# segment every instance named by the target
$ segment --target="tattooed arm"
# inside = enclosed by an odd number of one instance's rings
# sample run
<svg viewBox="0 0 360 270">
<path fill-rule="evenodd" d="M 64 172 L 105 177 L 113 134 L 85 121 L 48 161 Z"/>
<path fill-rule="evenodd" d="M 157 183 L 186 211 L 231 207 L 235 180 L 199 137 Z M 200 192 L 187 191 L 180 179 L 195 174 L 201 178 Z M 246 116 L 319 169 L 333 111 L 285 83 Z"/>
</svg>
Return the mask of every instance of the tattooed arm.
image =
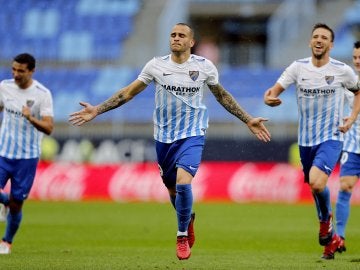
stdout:
<svg viewBox="0 0 360 270">
<path fill-rule="evenodd" d="M 260 140 L 267 142 L 270 141 L 271 135 L 269 131 L 268 131 L 263 123 L 263 122 L 268 120 L 260 117 L 254 118 L 245 111 L 238 103 L 231 94 L 227 91 L 219 84 L 216 85 L 208 85 L 209 89 L 214 95 L 218 102 L 229 112 L 245 123 L 253 134 Z"/>
<path fill-rule="evenodd" d="M 118 91 L 105 101 L 98 105 L 94 106 L 88 103 L 84 102 L 80 102 L 80 105 L 84 107 L 82 110 L 70 114 L 69 122 L 74 125 L 80 126 L 85 123 L 90 121 L 98 115 L 119 107 L 131 100 L 135 96 L 145 89 L 147 85 L 139 80 L 132 81 L 132 83 Z"/>
<path fill-rule="evenodd" d="M 245 123 L 249 123 L 247 122 L 252 118 L 237 102 L 231 94 L 227 91 L 219 84 L 215 85 L 209 85 L 209 88 L 214 95 L 217 101 L 229 112 Z"/>
</svg>

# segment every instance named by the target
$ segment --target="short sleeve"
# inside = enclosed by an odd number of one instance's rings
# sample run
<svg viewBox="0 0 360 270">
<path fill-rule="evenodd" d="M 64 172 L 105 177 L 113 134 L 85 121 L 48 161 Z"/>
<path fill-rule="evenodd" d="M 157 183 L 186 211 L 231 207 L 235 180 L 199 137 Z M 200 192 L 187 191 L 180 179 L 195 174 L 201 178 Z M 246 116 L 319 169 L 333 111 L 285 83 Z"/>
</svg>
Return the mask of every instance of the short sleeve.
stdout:
<svg viewBox="0 0 360 270">
<path fill-rule="evenodd" d="M 211 85 L 217 85 L 219 82 L 219 78 L 218 71 L 215 65 L 209 60 L 206 61 L 207 67 L 207 69 L 208 77 L 206 81 L 206 84 Z"/>
<path fill-rule="evenodd" d="M 296 72 L 297 74 L 298 65 L 295 63 L 297 62 L 294 62 L 284 70 L 277 82 L 278 83 L 285 89 L 289 87 L 292 84 L 296 82 L 296 76 L 297 78 Z"/>
<path fill-rule="evenodd" d="M 50 92 L 51 91 L 47 91 L 43 98 L 42 103 L 40 109 L 40 115 L 43 116 L 49 116 L 53 117 L 54 116 L 53 107 L 53 103 L 52 96 Z"/>
<path fill-rule="evenodd" d="M 143 68 L 139 75 L 137 79 L 141 81 L 147 85 L 148 85 L 153 81 L 154 77 L 152 74 L 152 72 L 154 68 L 154 64 L 155 58 L 154 58 L 148 62 L 147 63 Z"/>
<path fill-rule="evenodd" d="M 359 79 L 355 72 L 350 66 L 346 65 L 344 69 L 345 70 L 345 74 L 344 85 L 347 89 L 351 89 L 351 91 L 355 91 L 360 90 L 358 87 L 359 87 L 359 84 L 357 83 Z"/>
</svg>

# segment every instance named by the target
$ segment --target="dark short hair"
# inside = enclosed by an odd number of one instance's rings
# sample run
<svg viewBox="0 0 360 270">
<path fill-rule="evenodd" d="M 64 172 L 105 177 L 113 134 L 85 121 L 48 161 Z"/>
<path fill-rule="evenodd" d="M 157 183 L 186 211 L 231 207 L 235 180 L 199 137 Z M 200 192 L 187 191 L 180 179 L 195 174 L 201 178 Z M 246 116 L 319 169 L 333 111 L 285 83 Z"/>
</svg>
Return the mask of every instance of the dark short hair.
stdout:
<svg viewBox="0 0 360 270">
<path fill-rule="evenodd" d="M 314 25 L 312 32 L 313 33 L 316 29 L 321 28 L 327 29 L 327 30 L 331 32 L 331 42 L 333 42 L 335 38 L 335 36 L 334 31 L 326 24 L 322 23 L 318 23 Z"/>
<path fill-rule="evenodd" d="M 356 41 L 354 44 L 354 48 L 359 49 L 360 47 L 360 41 Z"/>
<path fill-rule="evenodd" d="M 27 67 L 30 71 L 34 69 L 36 65 L 36 61 L 34 57 L 30 54 L 26 53 L 22 53 L 14 57 L 13 61 L 14 61 L 21 64 L 27 64 Z"/>
</svg>

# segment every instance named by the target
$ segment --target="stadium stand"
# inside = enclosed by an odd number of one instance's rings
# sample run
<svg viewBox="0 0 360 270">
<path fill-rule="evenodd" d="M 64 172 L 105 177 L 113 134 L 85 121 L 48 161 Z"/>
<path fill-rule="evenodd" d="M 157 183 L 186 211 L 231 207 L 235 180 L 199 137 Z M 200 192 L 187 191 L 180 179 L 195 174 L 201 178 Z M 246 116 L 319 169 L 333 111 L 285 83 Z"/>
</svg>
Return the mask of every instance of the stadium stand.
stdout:
<svg viewBox="0 0 360 270">
<path fill-rule="evenodd" d="M 335 45 L 332 51 L 333 57 L 345 60 L 349 60 L 351 55 L 348 53 L 352 50 L 354 41 L 360 40 L 360 0 L 356 0 L 350 7 L 348 7 L 343 15 L 343 19 L 341 24 L 336 28 L 335 35 Z"/>
<path fill-rule="evenodd" d="M 133 19 L 140 7 L 140 1 L 134 0 L 123 0 L 119 1 L 109 0 L 98 1 L 88 0 L 59 1 L 41 0 L 29 0 L 25 1 L 17 0 L 10 1 L 0 0 L 1 11 L 0 16 L 0 47 L 5 49 L 0 50 L 0 58 L 7 59 L 12 57 L 20 51 L 27 51 L 36 55 L 39 60 L 58 61 L 81 61 L 86 60 L 93 61 L 117 59 L 122 55 L 122 42 L 133 32 Z"/>
</svg>

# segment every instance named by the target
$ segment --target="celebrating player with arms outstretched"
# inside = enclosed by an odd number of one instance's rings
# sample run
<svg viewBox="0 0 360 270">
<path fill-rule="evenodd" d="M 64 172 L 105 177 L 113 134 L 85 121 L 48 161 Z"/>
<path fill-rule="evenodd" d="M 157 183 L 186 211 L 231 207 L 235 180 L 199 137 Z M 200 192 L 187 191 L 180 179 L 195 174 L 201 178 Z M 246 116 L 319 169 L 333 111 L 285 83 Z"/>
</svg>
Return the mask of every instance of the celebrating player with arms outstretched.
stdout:
<svg viewBox="0 0 360 270">
<path fill-rule="evenodd" d="M 85 108 L 70 115 L 69 121 L 75 125 L 81 125 L 93 119 L 98 115 L 123 105 L 146 88 L 154 80 L 156 88 L 155 92 L 154 133 L 158 162 L 162 179 L 169 192 L 171 202 L 176 210 L 178 223 L 177 242 L 177 256 L 180 260 L 189 258 L 191 254 L 191 248 L 195 239 L 193 227 L 194 216 L 192 212 L 193 198 L 191 184 L 200 164 L 205 138 L 205 133 L 208 126 L 208 113 L 203 101 L 204 92 L 208 87 L 218 101 L 227 110 L 245 123 L 258 139 L 266 142 L 270 140 L 270 134 L 263 123 L 267 119 L 261 118 L 254 118 L 241 108 L 234 98 L 219 84 L 217 69 L 210 61 L 202 57 L 191 54 L 191 49 L 194 45 L 194 32 L 188 24 L 178 23 L 173 28 L 170 35 L 170 44 L 171 54 L 161 57 L 155 57 L 146 64 L 137 79 L 117 92 L 107 100 L 96 106 L 83 102 L 79 103 Z"/>
</svg>

